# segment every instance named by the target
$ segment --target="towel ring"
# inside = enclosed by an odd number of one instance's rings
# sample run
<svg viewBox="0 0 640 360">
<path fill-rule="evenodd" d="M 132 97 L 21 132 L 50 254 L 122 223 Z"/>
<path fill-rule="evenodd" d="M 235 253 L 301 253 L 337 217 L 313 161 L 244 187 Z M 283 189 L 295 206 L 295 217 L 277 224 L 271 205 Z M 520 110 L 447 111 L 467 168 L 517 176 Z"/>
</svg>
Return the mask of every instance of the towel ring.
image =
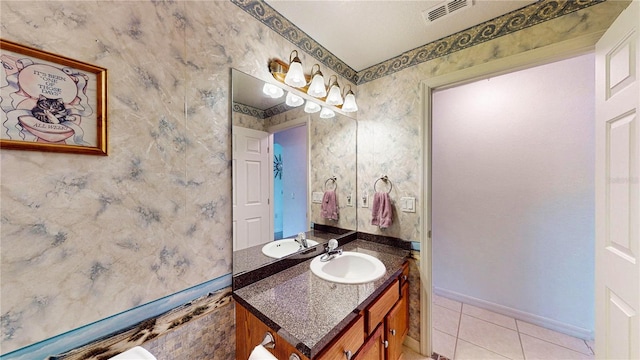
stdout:
<svg viewBox="0 0 640 360">
<path fill-rule="evenodd" d="M 390 187 L 387 193 L 389 193 L 392 191 L 393 185 L 386 175 L 384 175 L 376 180 L 373 187 L 375 192 L 376 190 L 377 192 L 376 188 L 377 182 L 381 180 L 386 183 L 389 183 Z"/>
<path fill-rule="evenodd" d="M 325 192 L 327 189 L 327 184 L 330 182 L 328 181 L 332 181 L 334 185 L 334 189 L 332 190 L 336 190 L 337 188 L 337 178 L 334 176 L 329 178 L 325 181 L 324 188 Z"/>
</svg>

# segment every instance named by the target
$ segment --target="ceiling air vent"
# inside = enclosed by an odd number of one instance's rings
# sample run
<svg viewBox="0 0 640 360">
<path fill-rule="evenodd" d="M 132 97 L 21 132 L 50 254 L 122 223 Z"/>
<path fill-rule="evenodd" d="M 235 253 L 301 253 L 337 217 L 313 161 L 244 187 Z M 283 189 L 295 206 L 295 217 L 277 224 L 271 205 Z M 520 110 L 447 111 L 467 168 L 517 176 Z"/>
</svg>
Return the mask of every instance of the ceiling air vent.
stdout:
<svg viewBox="0 0 640 360">
<path fill-rule="evenodd" d="M 427 10 L 423 11 L 423 16 L 427 23 L 430 23 L 445 16 L 469 7 L 473 6 L 473 0 L 451 0 L 440 4 Z"/>
</svg>

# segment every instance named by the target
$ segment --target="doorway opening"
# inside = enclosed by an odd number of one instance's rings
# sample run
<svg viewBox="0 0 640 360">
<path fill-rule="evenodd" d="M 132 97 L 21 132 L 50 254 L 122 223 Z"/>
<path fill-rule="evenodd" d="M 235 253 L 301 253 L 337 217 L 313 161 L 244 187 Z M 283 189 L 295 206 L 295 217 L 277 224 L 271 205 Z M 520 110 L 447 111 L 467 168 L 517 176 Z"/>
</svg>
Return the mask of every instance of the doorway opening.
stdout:
<svg viewBox="0 0 640 360">
<path fill-rule="evenodd" d="M 587 342 L 574 339 L 579 346 L 564 348 L 564 333 L 591 339 L 594 326 L 594 162 L 594 53 L 568 59 L 432 92 L 432 222 L 434 351 L 449 358 L 486 356 L 487 352 L 512 358 L 527 358 L 539 354 L 542 346 L 561 352 L 594 355 Z M 555 330 L 557 336 L 539 340 L 539 332 L 551 333 Z M 473 330 L 480 327 L 487 330 L 480 333 Z M 457 311 L 447 306 L 456 303 Z"/>
<path fill-rule="evenodd" d="M 307 212 L 308 204 L 308 128 L 306 122 L 291 127 L 273 132 L 273 206 L 274 240 L 292 237 L 301 232 L 306 232 L 308 228 Z"/>
</svg>

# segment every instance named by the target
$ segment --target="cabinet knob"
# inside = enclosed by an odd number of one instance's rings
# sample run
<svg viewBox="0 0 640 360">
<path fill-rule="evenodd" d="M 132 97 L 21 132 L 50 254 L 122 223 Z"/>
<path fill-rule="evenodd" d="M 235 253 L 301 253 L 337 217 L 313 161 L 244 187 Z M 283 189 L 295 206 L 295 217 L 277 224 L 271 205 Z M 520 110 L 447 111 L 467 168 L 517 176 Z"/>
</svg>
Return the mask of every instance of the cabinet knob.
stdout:
<svg viewBox="0 0 640 360">
<path fill-rule="evenodd" d="M 385 349 L 388 348 L 389 343 L 387 342 L 389 341 L 385 340 L 381 343 L 383 343 Z"/>
<path fill-rule="evenodd" d="M 403 275 L 402 278 L 403 281 L 406 281 L 408 279 L 407 275 Z"/>
<path fill-rule="evenodd" d="M 289 358 L 289 360 L 301 360 L 299 356 L 297 354 L 293 353 L 292 353 Z"/>
<path fill-rule="evenodd" d="M 396 334 L 396 330 L 395 329 L 391 329 L 390 332 L 392 336 L 395 336 Z"/>
<path fill-rule="evenodd" d="M 347 360 L 351 360 L 352 356 L 352 355 L 351 351 L 348 350 L 344 352 L 345 355 Z"/>
</svg>

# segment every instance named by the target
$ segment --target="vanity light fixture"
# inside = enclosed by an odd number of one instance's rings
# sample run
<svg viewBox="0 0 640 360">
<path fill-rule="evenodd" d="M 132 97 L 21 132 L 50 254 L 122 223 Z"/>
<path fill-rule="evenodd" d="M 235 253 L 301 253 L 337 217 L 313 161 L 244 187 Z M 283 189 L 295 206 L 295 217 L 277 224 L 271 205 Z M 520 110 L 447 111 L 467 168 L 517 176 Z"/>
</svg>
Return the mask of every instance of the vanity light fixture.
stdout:
<svg viewBox="0 0 640 360">
<path fill-rule="evenodd" d="M 327 92 L 325 86 L 324 78 L 322 73 L 318 64 L 314 64 L 312 68 L 312 79 L 308 89 L 307 94 L 317 98 L 323 98 L 327 96 Z M 313 69 L 317 66 L 317 69 L 314 73 Z"/>
<path fill-rule="evenodd" d="M 279 87 L 269 83 L 265 83 L 262 90 L 265 95 L 271 98 L 277 99 L 284 95 L 284 91 L 283 89 Z"/>
<path fill-rule="evenodd" d="M 320 113 L 320 118 L 326 119 L 335 117 L 335 112 L 332 110 L 326 107 L 322 107 L 322 109 Z"/>
<path fill-rule="evenodd" d="M 304 99 L 300 96 L 296 95 L 289 91 L 287 94 L 285 104 L 291 107 L 297 107 L 303 104 L 304 103 Z"/>
<path fill-rule="evenodd" d="M 329 79 L 329 87 L 325 86 L 324 79 L 319 64 L 313 64 L 311 76 L 304 74 L 301 62 L 297 55 L 297 51 L 293 50 L 290 55 L 290 60 L 289 64 L 279 59 L 271 59 L 269 62 L 269 70 L 274 78 L 279 82 L 283 83 L 319 100 L 318 106 L 325 104 L 333 106 L 346 112 L 353 112 L 358 111 L 355 96 L 349 85 L 344 97 L 339 87 L 337 75 L 332 75 Z M 299 106 L 304 103 L 304 99 L 290 98 L 292 94 L 288 94 L 286 104 L 290 106 Z M 305 111 L 309 112 L 317 106 L 310 104 L 308 109 L 305 105 Z M 336 116 L 332 109 L 333 114 L 325 118 Z"/>
<path fill-rule="evenodd" d="M 342 110 L 346 112 L 354 112 L 358 110 L 358 107 L 356 103 L 355 96 L 349 84 L 349 91 L 348 89 L 347 94 L 344 99 L 344 103 L 342 106 Z"/>
<path fill-rule="evenodd" d="M 329 92 L 326 99 L 326 103 L 330 105 L 342 105 L 343 101 L 340 89 L 337 80 L 337 76 L 333 74 L 330 78 L 329 83 Z M 335 79 L 333 82 L 331 81 L 334 77 Z"/>
<path fill-rule="evenodd" d="M 297 50 L 293 50 L 290 55 L 290 59 L 289 68 L 287 72 L 284 80 L 285 84 L 295 87 L 300 88 L 305 86 L 307 82 L 304 73 L 300 59 L 299 59 Z M 296 55 L 292 58 L 294 51 Z"/>
<path fill-rule="evenodd" d="M 307 100 L 305 104 L 304 111 L 307 113 L 315 113 L 321 110 L 321 106 L 316 103 L 312 101 Z"/>
</svg>

